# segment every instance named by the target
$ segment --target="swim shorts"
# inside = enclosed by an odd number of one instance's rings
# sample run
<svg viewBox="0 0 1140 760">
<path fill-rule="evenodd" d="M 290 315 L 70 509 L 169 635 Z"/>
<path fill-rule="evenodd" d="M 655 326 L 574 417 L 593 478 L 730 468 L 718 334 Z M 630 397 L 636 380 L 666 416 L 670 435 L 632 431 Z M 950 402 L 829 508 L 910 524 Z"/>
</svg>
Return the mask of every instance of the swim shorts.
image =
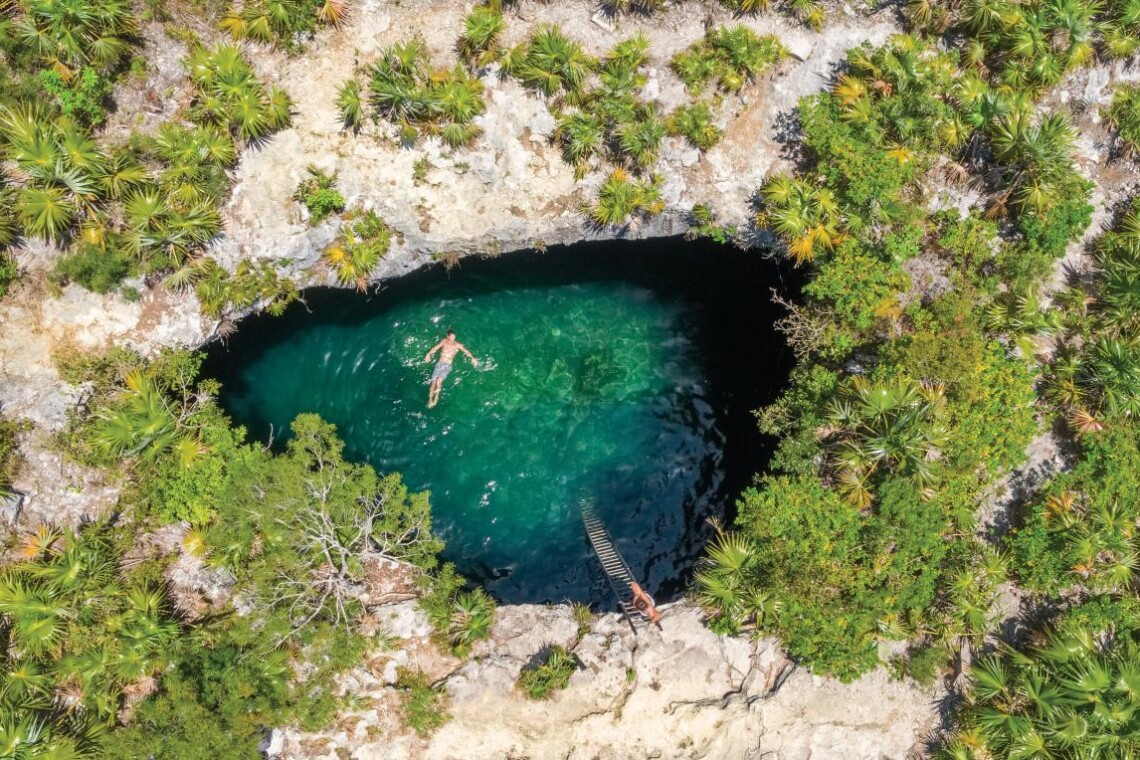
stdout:
<svg viewBox="0 0 1140 760">
<path fill-rule="evenodd" d="M 444 380 L 450 373 L 452 369 L 452 364 L 447 362 L 439 361 L 434 368 L 431 377 L 431 381 L 440 380 Z"/>
</svg>

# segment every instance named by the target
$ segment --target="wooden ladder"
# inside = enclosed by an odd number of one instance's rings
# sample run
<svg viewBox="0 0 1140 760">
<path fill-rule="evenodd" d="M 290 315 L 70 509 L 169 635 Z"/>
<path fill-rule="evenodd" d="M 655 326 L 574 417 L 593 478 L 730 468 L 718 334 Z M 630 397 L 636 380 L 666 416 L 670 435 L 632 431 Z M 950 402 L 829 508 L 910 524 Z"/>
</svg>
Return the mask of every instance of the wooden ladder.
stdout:
<svg viewBox="0 0 1140 760">
<path fill-rule="evenodd" d="M 619 607 L 635 632 L 646 628 L 647 624 L 646 618 L 633 605 L 632 585 L 634 577 L 626 562 L 614 544 L 612 538 L 590 504 L 584 502 L 581 506 L 581 515 L 588 539 L 618 600 Z"/>
</svg>

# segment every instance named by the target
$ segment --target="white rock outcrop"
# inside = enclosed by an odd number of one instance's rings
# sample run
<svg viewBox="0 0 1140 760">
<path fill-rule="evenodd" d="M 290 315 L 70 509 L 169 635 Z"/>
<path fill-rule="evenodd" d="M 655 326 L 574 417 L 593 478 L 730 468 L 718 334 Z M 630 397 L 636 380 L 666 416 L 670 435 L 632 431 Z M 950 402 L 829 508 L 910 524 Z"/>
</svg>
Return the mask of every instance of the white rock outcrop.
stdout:
<svg viewBox="0 0 1140 760">
<path fill-rule="evenodd" d="M 613 613 L 598 617 L 581 636 L 570 606 L 512 606 L 499 609 L 491 638 L 478 644 L 470 660 L 437 679 L 448 695 L 450 720 L 428 740 L 416 738 L 389 721 L 376 731 L 383 707 L 372 706 L 350 732 L 333 730 L 316 736 L 289 732 L 280 758 L 350 757 L 359 760 L 487 760 L 509 758 L 536 760 L 624 760 L 628 758 L 758 760 L 906 760 L 937 720 L 937 694 L 910 683 L 891 681 L 882 670 L 848 685 L 798 670 L 783 654 L 776 640 L 717 636 L 705 626 L 699 609 L 687 602 L 665 607 L 661 629 L 635 634 L 623 618 Z M 566 688 L 544 701 L 530 701 L 514 687 L 521 670 L 552 644 L 569 648 L 581 663 Z M 389 635 L 418 649 L 425 632 L 411 603 L 393 606 Z M 390 706 L 392 696 L 377 692 L 377 705 Z"/>
</svg>

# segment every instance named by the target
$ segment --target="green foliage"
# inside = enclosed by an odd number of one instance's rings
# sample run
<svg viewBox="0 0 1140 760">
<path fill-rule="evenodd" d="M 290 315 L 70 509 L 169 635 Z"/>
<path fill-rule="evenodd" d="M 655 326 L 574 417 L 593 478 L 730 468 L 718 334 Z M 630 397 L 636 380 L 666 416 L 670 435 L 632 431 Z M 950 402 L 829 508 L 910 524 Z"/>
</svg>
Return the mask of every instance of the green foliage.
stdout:
<svg viewBox="0 0 1140 760">
<path fill-rule="evenodd" d="M 716 223 L 714 214 L 711 208 L 703 204 L 697 204 L 692 208 L 689 227 L 686 231 L 685 238 L 691 240 L 702 238 L 708 238 L 720 244 L 726 244 L 732 241 L 738 232 L 734 225 L 722 226 Z"/>
<path fill-rule="evenodd" d="M 1032 589 L 1055 593 L 1075 584 L 1099 592 L 1123 592 L 1133 587 L 1140 564 L 1135 526 L 1140 516 L 1140 508 L 1133 497 L 1140 484 L 1140 448 L 1136 423 L 1129 421 L 1082 439 L 1081 457 L 1073 469 L 1056 477 L 1043 496 L 1029 506 L 1021 517 L 1021 523 L 1009 540 L 1022 583 Z"/>
<path fill-rule="evenodd" d="M 635 179 L 621 169 L 614 169 L 600 188 L 597 201 L 588 211 L 589 216 L 598 226 L 615 226 L 624 224 L 635 214 L 655 215 L 664 210 L 664 202 L 660 197 L 660 179 L 655 176 L 647 180 Z"/>
<path fill-rule="evenodd" d="M 15 257 L 5 251 L 0 251 L 0 300 L 6 296 L 12 285 L 19 278 L 19 267 Z"/>
<path fill-rule="evenodd" d="M 581 93 L 591 72 L 598 66 L 597 62 L 584 51 L 580 44 L 566 37 L 557 25 L 542 25 L 537 28 L 526 42 L 504 53 L 502 60 L 504 70 L 510 75 L 517 77 L 526 87 L 537 90 L 547 96 L 566 94 L 575 95 Z"/>
<path fill-rule="evenodd" d="M 476 642 L 489 636 L 494 619 L 495 603 L 480 587 L 470 592 L 461 591 L 463 580 L 454 571 L 453 566 L 447 565 L 431 580 L 429 593 L 420 601 L 435 630 L 437 640 L 457 656 L 463 658 L 467 657 Z"/>
<path fill-rule="evenodd" d="M 825 17 L 822 5 L 814 0 L 788 0 L 780 4 L 792 12 L 802 21 L 816 31 L 822 29 Z M 720 0 L 721 4 L 734 12 L 750 14 L 769 10 L 770 0 Z"/>
<path fill-rule="evenodd" d="M 272 315 L 280 315 L 289 305 L 300 298 L 300 293 L 293 281 L 279 274 L 271 261 L 261 261 L 255 264 L 243 259 L 232 274 L 220 266 L 211 258 L 203 257 L 174 271 L 166 280 L 167 287 L 176 288 L 192 288 L 199 299 L 201 310 L 206 316 L 217 318 L 227 311 L 237 311 L 255 307 L 264 309 Z"/>
<path fill-rule="evenodd" d="M 88 126 L 98 126 L 105 118 L 104 103 L 110 92 L 110 82 L 100 76 L 94 68 L 86 67 L 69 82 L 55 70 L 44 71 L 40 73 L 40 81 L 45 91 L 57 98 L 62 114 Z"/>
<path fill-rule="evenodd" d="M 1140 750 L 1140 653 L 1131 631 L 1098 630 L 1073 621 L 1063 620 L 1025 654 L 1008 649 L 981 659 L 971 670 L 971 699 L 956 716 L 959 729 L 949 738 L 940 757 L 955 760 L 994 757 L 1128 757 Z"/>
<path fill-rule="evenodd" d="M 346 285 L 353 285 L 360 291 L 366 290 L 370 281 L 371 274 L 389 249 L 391 241 L 391 231 L 382 218 L 373 211 L 354 210 L 346 214 L 346 224 L 338 238 L 323 252 L 324 261 L 335 270 L 338 281 Z"/>
<path fill-rule="evenodd" d="M 298 38 L 313 31 L 321 24 L 340 25 L 348 18 L 349 4 L 344 0 L 250 0 L 232 8 L 224 15 L 219 24 L 220 29 L 228 33 L 234 41 L 249 40 L 272 43 L 288 49 L 296 48 Z"/>
<path fill-rule="evenodd" d="M 1104 112 L 1108 124 L 1117 131 L 1118 137 L 1126 152 L 1130 155 L 1136 155 L 1140 150 L 1140 86 L 1122 84 L 1115 87 L 1111 104 Z"/>
<path fill-rule="evenodd" d="M 344 197 L 336 188 L 336 174 L 329 174 L 310 164 L 306 169 L 308 177 L 300 183 L 294 193 L 294 199 L 304 204 L 310 213 L 309 224 L 314 227 L 330 216 L 343 212 L 346 204 Z"/>
<path fill-rule="evenodd" d="M 113 725 L 130 692 L 145 694 L 170 661 L 170 649 L 180 632 L 161 589 L 115 573 L 122 556 L 109 527 L 91 524 L 75 535 L 44 527 L 24 539 L 21 561 L 7 566 L 0 578 L 0 613 L 7 631 L 2 651 L 3 671 L 0 675 L 0 708 L 7 747 L 20 747 L 21 757 L 94 757 L 102 733 Z"/>
<path fill-rule="evenodd" d="M 458 52 L 476 66 L 484 66 L 494 61 L 498 54 L 496 44 L 506 25 L 501 13 L 486 6 L 476 6 L 464 19 L 464 30 L 457 43 Z"/>
<path fill-rule="evenodd" d="M 363 125 L 365 114 L 365 98 L 362 92 L 360 82 L 353 78 L 344 82 L 338 91 L 336 103 L 341 115 L 343 128 L 358 131 Z"/>
<path fill-rule="evenodd" d="M 190 632 L 161 649 L 165 666 L 153 668 L 148 688 L 154 695 L 135 706 L 130 725 L 113 731 L 101 744 L 105 756 L 245 757 L 255 752 L 265 727 L 289 723 L 310 730 L 323 726 L 337 709 L 336 686 L 339 673 L 357 663 L 371 641 L 359 624 L 364 611 L 358 596 L 372 560 L 387 558 L 429 571 L 443 545 L 432 533 L 427 494 L 410 494 L 398 475 L 379 476 L 371 467 L 346 462 L 334 428 L 311 414 L 296 419 L 285 452 L 276 456 L 261 446 L 242 443 L 243 431 L 233 429 L 212 399 L 216 383 L 194 383 L 201 357 L 172 352 L 143 367 L 137 358 L 109 356 L 95 362 L 69 362 L 73 369 L 84 363 L 97 379 L 121 366 L 134 367 L 122 387 L 110 380 L 98 380 L 90 419 L 82 421 L 79 433 L 97 450 L 133 458 L 134 485 L 125 492 L 125 506 L 137 523 L 127 527 L 132 534 L 153 520 L 192 522 L 182 549 L 233 578 L 234 598 L 248 601 L 250 608 L 239 615 L 221 607 L 196 620 Z M 456 620 L 467 614 L 466 633 L 455 635 L 466 646 L 489 627 L 488 600 L 475 594 L 456 597 Z M 108 580 L 99 581 L 101 599 L 107 597 Z M 443 577 L 453 593 L 459 582 Z M 110 633 L 120 629 L 114 624 L 102 623 Z M 52 546 L 50 535 L 37 545 Z M 115 709 L 105 723 L 113 726 Z"/>
<path fill-rule="evenodd" d="M 449 719 L 446 713 L 446 695 L 440 690 L 432 686 L 424 673 L 400 669 L 396 685 L 403 693 L 402 713 L 405 724 L 421 736 L 429 736 Z"/>
<path fill-rule="evenodd" d="M 761 75 L 787 56 L 789 51 L 772 35 L 758 36 L 743 24 L 730 27 L 720 27 L 710 28 L 702 41 L 675 55 L 670 64 L 672 69 L 693 94 L 699 94 L 710 80 L 715 80 L 719 88 L 733 92 L 740 90 L 746 83 Z"/>
<path fill-rule="evenodd" d="M 765 182 L 759 193 L 759 209 L 754 220 L 758 226 L 771 228 L 787 246 L 788 254 L 797 265 L 814 260 L 819 250 L 830 250 L 845 238 L 840 230 L 842 221 L 832 192 L 803 180 L 785 175 L 777 175 Z"/>
<path fill-rule="evenodd" d="M 938 506 L 920 498 L 908 479 L 890 478 L 878 486 L 878 508 L 867 516 L 843 503 L 836 492 L 811 475 L 766 477 L 757 488 L 744 493 L 738 522 L 744 535 L 730 551 L 724 543 L 710 557 L 715 573 L 737 579 L 706 585 L 709 569 L 697 576 L 704 600 L 739 626 L 754 620 L 761 628 L 778 632 L 796 657 L 806 660 L 816 672 L 831 674 L 844 679 L 852 679 L 877 662 L 877 640 L 881 625 L 891 619 L 910 619 L 932 605 L 945 551 L 947 522 Z"/>
<path fill-rule="evenodd" d="M 805 304 L 791 304 L 781 326 L 801 361 L 784 396 L 758 414 L 762 431 L 782 437 L 766 476 L 742 499 L 735 533 L 721 534 L 696 578 L 700 598 L 715 614 L 713 628 L 727 633 L 754 627 L 778 633 L 794 655 L 819 672 L 852 678 L 877 664 L 880 640 L 911 638 L 918 674 L 925 678 L 967 641 L 977 649 L 994 626 L 993 610 L 1007 576 L 1006 558 L 974 539 L 977 507 L 998 475 L 1020 464 L 1038 428 L 1035 388 L 1039 339 L 1056 334 L 1063 323 L 1036 299 L 1041 278 L 1089 221 L 1088 184 L 1075 170 L 1071 130 L 1061 117 L 1037 114 L 1032 100 L 988 80 L 985 68 L 920 38 L 899 36 L 882 46 L 856 48 L 831 91 L 800 102 L 805 165 L 797 176 L 773 177 L 757 192 L 757 225 L 772 230 L 793 262 L 812 265 Z M 1114 399 L 1121 419 L 1132 396 L 1130 350 L 1086 338 L 1100 320 L 1102 285 L 1090 282 L 1094 292 L 1065 296 L 1082 310 L 1070 317 L 1073 351 L 1090 354 L 1072 382 L 1056 384 L 1070 408 L 1087 399 Z M 934 166 L 965 179 L 971 170 L 956 161 L 983 148 L 995 159 L 989 179 L 1001 178 L 985 212 L 928 214 L 925 179 Z M 1013 570 L 1019 575 L 1064 576 L 1061 539 L 1040 522 L 1025 520 L 1017 533 Z M 1117 269 L 1120 323 L 1130 320 L 1130 267 Z M 1129 237 L 1107 241 L 1106 270 L 1132 246 Z M 1124 582 L 1125 546 L 1109 541 L 1115 580 Z M 693 59 L 692 82 L 702 72 Z"/>
<path fill-rule="evenodd" d="M 415 36 L 411 41 L 388 48 L 370 68 L 369 99 L 374 118 L 388 120 L 395 126 L 403 143 L 412 145 L 423 133 L 440 135 L 445 142 L 453 147 L 470 144 L 481 132 L 471 121 L 485 110 L 482 82 L 458 65 L 451 69 L 431 70 L 424 39 Z M 342 95 L 347 101 L 359 96 L 342 88 Z M 351 122 L 342 105 L 346 125 Z"/>
<path fill-rule="evenodd" d="M 946 405 L 945 388 L 937 383 L 916 383 L 912 381 L 870 382 L 861 377 L 855 377 L 846 391 L 832 402 L 828 410 L 829 433 L 827 439 L 837 477 L 838 489 L 848 503 L 864 510 L 873 502 L 871 479 L 880 469 L 910 477 L 921 487 L 936 483 L 938 475 L 932 463 L 937 459 L 947 436 L 943 420 Z"/>
<path fill-rule="evenodd" d="M 0 108 L 0 142 L 20 170 L 20 184 L 0 189 L 0 207 L 11 208 L 11 216 L 0 222 L 0 244 L 11 244 L 17 232 L 76 246 L 61 268 L 63 277 L 105 289 L 125 272 L 127 256 L 139 262 L 143 274 L 179 266 L 202 250 L 222 228 L 217 206 L 230 183 L 225 171 L 237 159 L 233 137 L 214 125 L 193 126 L 165 125 L 154 138 L 134 138 L 127 147 L 105 152 L 87 132 L 70 119 L 53 119 L 39 107 Z M 6 220 L 18 220 L 19 228 Z"/>
<path fill-rule="evenodd" d="M 647 171 L 656 163 L 662 141 L 667 133 L 667 126 L 654 105 L 641 99 L 640 90 L 647 82 L 640 69 L 648 58 L 648 40 L 641 34 L 617 43 L 600 64 L 599 87 L 575 92 L 566 98 L 568 108 L 560 114 L 553 140 L 562 148 L 563 158 L 574 166 L 579 177 L 585 174 L 592 159 L 606 158 L 635 172 Z"/>
<path fill-rule="evenodd" d="M 129 54 L 137 31 L 132 5 L 122 0 L 27 0 L 14 7 L 15 19 L 9 31 L 16 44 L 33 51 L 44 67 L 53 70 L 68 84 L 85 67 L 91 67 L 101 73 L 108 73 L 120 66 Z"/>
<path fill-rule="evenodd" d="M 576 657 L 563 647 L 555 645 L 547 648 L 542 652 L 541 661 L 524 668 L 520 673 L 516 686 L 531 700 L 541 700 L 548 699 L 554 691 L 566 688 L 572 675 L 579 665 Z"/>
<path fill-rule="evenodd" d="M 228 129 L 236 137 L 249 142 L 256 142 L 287 126 L 291 120 L 291 102 L 283 90 L 276 87 L 266 88 L 257 77 L 237 46 L 222 44 L 212 50 L 202 47 L 195 49 L 187 59 L 186 65 L 196 89 L 197 96 L 193 105 L 193 114 L 195 121 Z"/>
<path fill-rule="evenodd" d="M 724 133 L 715 126 L 711 109 L 707 103 L 699 102 L 694 104 L 679 107 L 667 118 L 667 127 L 670 134 L 685 137 L 692 146 L 702 150 L 706 150 L 716 144 Z"/>
<path fill-rule="evenodd" d="M 948 660 L 946 653 L 933 646 L 910 648 L 900 662 L 892 661 L 892 665 L 896 665 L 897 669 L 894 674 L 899 677 L 904 674 L 923 686 L 928 688 L 933 686 L 942 668 L 946 667 Z"/>
<path fill-rule="evenodd" d="M 975 68 L 991 71 L 995 82 L 1012 90 L 1038 94 L 1045 88 L 1057 84 L 1067 72 L 1093 62 L 1098 48 L 1112 57 L 1126 57 L 1136 49 L 1136 34 L 1140 28 L 1134 5 L 1127 0 L 1099 3 L 1082 0 L 1032 0 L 1023 4 L 1001 0 L 950 4 L 924 0 L 909 0 L 905 12 L 915 27 L 940 34 L 950 30 L 959 41 L 964 57 Z"/>
<path fill-rule="evenodd" d="M 91 292 L 107 293 L 113 290 L 135 270 L 134 262 L 117 250 L 102 250 L 94 246 L 82 246 L 76 252 L 65 255 L 58 260 L 52 273 L 52 280 L 60 285 L 73 281 Z"/>
<path fill-rule="evenodd" d="M 18 472 L 23 460 L 17 442 L 16 436 L 19 429 L 19 424 L 5 419 L 0 419 L 0 494 L 5 493 Z"/>
<path fill-rule="evenodd" d="M 804 288 L 805 294 L 814 299 L 829 302 L 833 307 L 837 323 L 850 332 L 856 340 L 870 335 L 873 329 L 899 313 L 898 294 L 910 285 L 910 278 L 894 261 L 882 261 L 873 249 L 849 238 L 840 244 L 831 257 L 819 265 L 813 278 Z M 808 229 L 803 240 L 813 248 L 827 238 L 827 231 L 815 232 L 819 227 Z M 797 250 L 798 241 L 792 241 L 788 251 Z M 782 222 L 777 229 L 788 228 Z"/>
<path fill-rule="evenodd" d="M 1096 246 L 1097 275 L 1094 281 L 1074 291 L 1071 298 L 1077 310 L 1069 319 L 1071 327 L 1064 332 L 1047 388 L 1049 398 L 1058 406 L 1079 434 L 1095 433 L 1119 420 L 1140 417 L 1140 321 L 1135 308 L 1140 304 L 1140 200 L 1135 200 L 1116 228 L 1098 238 Z"/>
</svg>

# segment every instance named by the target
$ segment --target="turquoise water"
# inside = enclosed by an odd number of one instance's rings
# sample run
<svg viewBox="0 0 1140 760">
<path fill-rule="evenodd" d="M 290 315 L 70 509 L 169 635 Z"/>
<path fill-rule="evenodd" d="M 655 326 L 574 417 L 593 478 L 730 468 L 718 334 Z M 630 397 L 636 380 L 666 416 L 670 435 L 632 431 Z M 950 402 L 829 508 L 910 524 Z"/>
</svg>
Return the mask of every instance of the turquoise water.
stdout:
<svg viewBox="0 0 1140 760">
<path fill-rule="evenodd" d="M 337 290 L 310 292 L 303 307 L 277 319 L 260 317 L 244 322 L 226 350 L 215 350 L 207 369 L 223 381 L 222 404 L 257 440 L 280 435 L 300 412 L 317 412 L 337 426 L 349 457 L 402 473 L 411 488 L 430 490 L 436 527 L 447 542 L 446 555 L 464 574 L 506 601 L 582 600 L 604 602 L 608 591 L 580 527 L 579 503 L 592 502 L 635 571 L 651 590 L 668 596 L 678 590 L 707 536 L 704 518 L 723 514 L 731 496 L 726 451 L 728 433 L 739 435 L 740 460 L 762 465 L 767 453 L 760 438 L 727 420 L 733 412 L 743 416 L 777 385 L 783 356 L 770 332 L 764 286 L 754 279 L 767 271 L 746 254 L 698 248 L 680 256 L 646 248 L 616 246 L 514 256 L 413 276 L 369 298 Z M 476 368 L 461 353 L 434 409 L 425 408 L 431 366 L 423 356 L 450 326 L 480 362 Z M 743 327 L 757 343 L 732 360 L 729 336 Z M 730 261 L 729 272 L 716 272 L 708 256 Z M 737 292 L 744 277 L 753 278 L 751 295 Z"/>
</svg>

